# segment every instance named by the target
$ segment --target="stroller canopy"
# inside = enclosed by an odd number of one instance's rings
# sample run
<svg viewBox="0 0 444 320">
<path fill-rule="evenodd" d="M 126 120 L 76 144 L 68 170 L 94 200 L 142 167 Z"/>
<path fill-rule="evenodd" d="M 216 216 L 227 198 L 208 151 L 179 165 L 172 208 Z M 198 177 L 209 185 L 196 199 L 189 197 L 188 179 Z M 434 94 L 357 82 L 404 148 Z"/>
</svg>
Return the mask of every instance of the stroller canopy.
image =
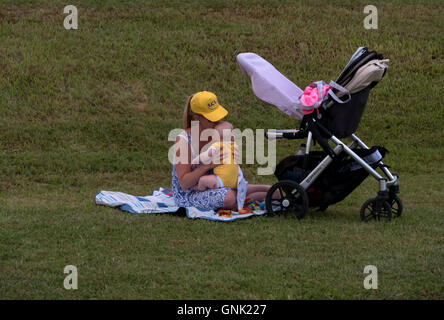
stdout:
<svg viewBox="0 0 444 320">
<path fill-rule="evenodd" d="M 295 108 L 294 107 L 295 103 L 299 102 L 299 98 L 303 92 L 299 87 L 283 75 L 270 63 L 255 53 L 242 53 L 237 56 L 237 61 L 242 72 L 250 77 L 252 84 L 252 89 L 255 95 L 260 99 L 277 107 L 286 114 L 302 119 L 303 113 Z"/>
<path fill-rule="evenodd" d="M 240 53 L 237 57 L 237 61 L 242 72 L 250 77 L 254 94 L 260 99 L 277 107 L 286 114 L 302 119 L 303 114 L 298 106 L 300 103 L 300 98 L 304 91 L 278 71 L 273 65 L 255 53 Z M 360 91 L 370 86 L 372 87 L 377 84 L 385 74 L 389 60 L 380 60 L 384 57 L 374 51 L 368 51 L 366 47 L 359 47 L 353 55 L 337 79 L 335 83 L 345 88 L 345 92 L 349 94 Z M 345 93 L 332 88 L 333 93 L 340 97 Z M 335 102 L 327 98 L 323 106 L 330 106 Z"/>
</svg>

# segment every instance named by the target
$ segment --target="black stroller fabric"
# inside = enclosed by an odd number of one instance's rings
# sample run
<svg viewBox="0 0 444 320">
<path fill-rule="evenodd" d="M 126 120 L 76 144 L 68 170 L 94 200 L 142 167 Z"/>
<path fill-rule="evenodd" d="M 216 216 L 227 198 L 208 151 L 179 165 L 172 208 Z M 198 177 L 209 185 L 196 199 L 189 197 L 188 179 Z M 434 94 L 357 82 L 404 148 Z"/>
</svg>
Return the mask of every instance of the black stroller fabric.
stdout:
<svg viewBox="0 0 444 320">
<path fill-rule="evenodd" d="M 350 101 L 344 104 L 340 104 L 331 99 L 329 99 L 323 103 L 324 108 L 320 108 L 321 115 L 318 119 L 319 123 L 329 130 L 334 135 L 338 138 L 345 138 L 356 132 L 368 99 L 370 91 L 378 82 L 372 82 L 369 86 L 362 90 L 351 95 Z M 353 62 L 348 64 L 337 79 L 335 82 L 342 86 L 346 86 L 361 67 L 370 61 L 376 59 L 383 60 L 383 56 L 374 51 L 368 51 L 365 46 L 361 55 Z M 332 90 L 337 94 L 337 90 Z M 326 108 L 329 104 L 330 106 Z"/>
<path fill-rule="evenodd" d="M 352 134 L 357 130 L 367 102 L 371 88 L 370 86 L 365 89 L 351 95 L 351 100 L 344 104 L 340 104 L 336 103 L 326 110 L 320 107 L 321 113 L 321 118 L 317 121 L 330 131 L 334 135 L 339 138 L 349 137 Z"/>
<path fill-rule="evenodd" d="M 309 200 L 310 207 L 318 207 L 324 211 L 328 206 L 343 200 L 347 196 L 365 180 L 369 173 L 351 158 L 342 152 L 322 173 L 314 183 L 308 188 L 307 193 Z M 298 183 L 302 182 L 307 175 L 327 156 L 323 151 L 314 151 L 307 155 L 308 159 L 304 160 L 305 155 L 295 155 L 284 158 L 276 167 L 275 172 L 275 176 L 280 180 L 291 180 Z M 357 155 L 363 159 L 372 155 L 377 151 L 380 155 L 379 160 L 373 163 L 369 163 L 372 167 L 376 167 L 387 151 L 384 147 L 375 146 L 369 149 L 357 149 L 353 150 Z"/>
<path fill-rule="evenodd" d="M 323 102 L 323 108 L 319 108 L 322 114 L 318 118 L 318 122 L 338 138 L 346 138 L 356 132 L 362 117 L 371 89 L 379 83 L 377 82 L 373 82 L 369 86 L 362 90 L 352 94 L 349 102 L 341 104 L 336 102 L 330 98 Z M 371 60 L 377 59 L 382 60 L 383 56 L 375 51 L 367 51 L 367 47 L 363 47 L 361 55 L 353 62 L 349 62 L 336 80 L 336 83 L 342 86 L 346 86 L 361 67 Z M 337 93 L 336 89 L 332 90 Z"/>
</svg>

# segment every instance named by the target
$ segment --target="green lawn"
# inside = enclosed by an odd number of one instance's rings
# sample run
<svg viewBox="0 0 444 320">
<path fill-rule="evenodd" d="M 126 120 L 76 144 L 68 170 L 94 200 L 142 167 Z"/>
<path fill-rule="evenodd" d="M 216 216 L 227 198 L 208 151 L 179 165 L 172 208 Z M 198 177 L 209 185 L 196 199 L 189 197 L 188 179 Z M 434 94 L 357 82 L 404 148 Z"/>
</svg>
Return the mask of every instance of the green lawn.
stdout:
<svg viewBox="0 0 444 320">
<path fill-rule="evenodd" d="M 373 1 L 378 10 L 378 30 L 366 30 L 363 26 L 365 1 L 158 1 L 78 0 L 79 30 L 63 29 L 65 0 L 2 0 L 0 10 L 0 299 L 444 299 L 443 142 L 444 7 L 440 1 Z M 213 91 L 229 112 L 227 118 L 237 129 L 295 129 L 299 122 L 254 97 L 248 78 L 240 72 L 235 59 L 239 52 L 256 52 L 302 88 L 312 81 L 335 79 L 358 46 L 367 46 L 391 60 L 387 76 L 372 92 L 357 135 L 369 145 L 384 145 L 390 152 L 384 161 L 399 175 L 404 211 L 402 217 L 387 223 L 361 223 L 358 214 L 363 202 L 377 193 L 377 182 L 370 178 L 345 200 L 323 212 L 310 211 L 305 220 L 261 217 L 230 223 L 193 220 L 171 215 L 136 215 L 94 205 L 94 194 L 103 189 L 148 196 L 155 188 L 171 186 L 171 166 L 168 160 L 168 131 L 181 127 L 183 107 L 188 94 L 203 90 Z M 241 166 L 249 183 L 275 183 L 274 176 L 258 176 L 258 164 Z M 79 273 L 78 290 L 64 290 L 65 265 L 76 265 Z M 377 291 L 363 288 L 365 265 L 376 265 L 379 279 Z M 299 143 L 294 141 L 278 141 L 278 160 L 294 152 Z"/>
</svg>

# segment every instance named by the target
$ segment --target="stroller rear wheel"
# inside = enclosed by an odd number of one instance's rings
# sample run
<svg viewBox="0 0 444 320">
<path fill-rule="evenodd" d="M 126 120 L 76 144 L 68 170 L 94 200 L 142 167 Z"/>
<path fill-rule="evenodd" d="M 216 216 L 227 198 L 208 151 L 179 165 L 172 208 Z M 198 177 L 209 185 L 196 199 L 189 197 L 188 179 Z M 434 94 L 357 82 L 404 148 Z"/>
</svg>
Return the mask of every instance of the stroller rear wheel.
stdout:
<svg viewBox="0 0 444 320">
<path fill-rule="evenodd" d="M 284 215 L 289 213 L 299 219 L 303 219 L 308 209 L 308 197 L 304 189 L 296 182 L 289 180 L 283 180 L 273 185 L 267 193 L 265 201 L 266 210 L 269 216 Z M 273 198 L 273 194 L 279 189 L 279 195 L 277 198 Z"/>
<path fill-rule="evenodd" d="M 367 222 L 372 220 L 383 221 L 390 221 L 392 216 L 391 206 L 387 200 L 377 198 L 373 198 L 366 201 L 361 208 L 360 215 L 362 221 Z"/>
</svg>

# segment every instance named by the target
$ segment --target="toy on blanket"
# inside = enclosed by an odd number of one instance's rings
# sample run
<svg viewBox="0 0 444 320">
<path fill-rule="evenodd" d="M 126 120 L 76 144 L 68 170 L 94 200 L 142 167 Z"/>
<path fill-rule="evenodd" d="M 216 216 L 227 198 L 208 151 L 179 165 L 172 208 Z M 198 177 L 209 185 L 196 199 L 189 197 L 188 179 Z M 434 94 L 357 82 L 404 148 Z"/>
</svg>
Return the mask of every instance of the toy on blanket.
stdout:
<svg viewBox="0 0 444 320">
<path fill-rule="evenodd" d="M 230 217 L 232 216 L 231 211 L 232 210 L 220 209 L 217 211 L 219 216 Z"/>
<path fill-rule="evenodd" d="M 253 211 L 262 210 L 263 210 L 265 205 L 265 201 L 261 202 L 256 201 L 251 199 L 252 198 L 246 198 L 245 201 L 244 208 L 249 208 L 253 210 Z"/>
<path fill-rule="evenodd" d="M 238 210 L 239 214 L 248 214 L 253 213 L 253 209 L 244 207 L 244 208 Z"/>
<path fill-rule="evenodd" d="M 232 217 L 232 211 L 230 210 L 220 209 L 216 212 L 218 212 L 218 216 L 225 217 Z M 237 211 L 239 215 L 245 214 L 249 214 L 253 213 L 253 209 L 244 207 L 245 208 L 240 209 Z"/>
<path fill-rule="evenodd" d="M 263 210 L 264 206 L 265 206 L 265 202 L 258 203 L 260 202 L 256 201 L 255 201 L 250 198 L 246 198 L 245 201 L 244 206 L 243 208 L 238 210 L 238 213 L 241 214 L 250 214 L 254 212 L 255 211 Z"/>
</svg>

